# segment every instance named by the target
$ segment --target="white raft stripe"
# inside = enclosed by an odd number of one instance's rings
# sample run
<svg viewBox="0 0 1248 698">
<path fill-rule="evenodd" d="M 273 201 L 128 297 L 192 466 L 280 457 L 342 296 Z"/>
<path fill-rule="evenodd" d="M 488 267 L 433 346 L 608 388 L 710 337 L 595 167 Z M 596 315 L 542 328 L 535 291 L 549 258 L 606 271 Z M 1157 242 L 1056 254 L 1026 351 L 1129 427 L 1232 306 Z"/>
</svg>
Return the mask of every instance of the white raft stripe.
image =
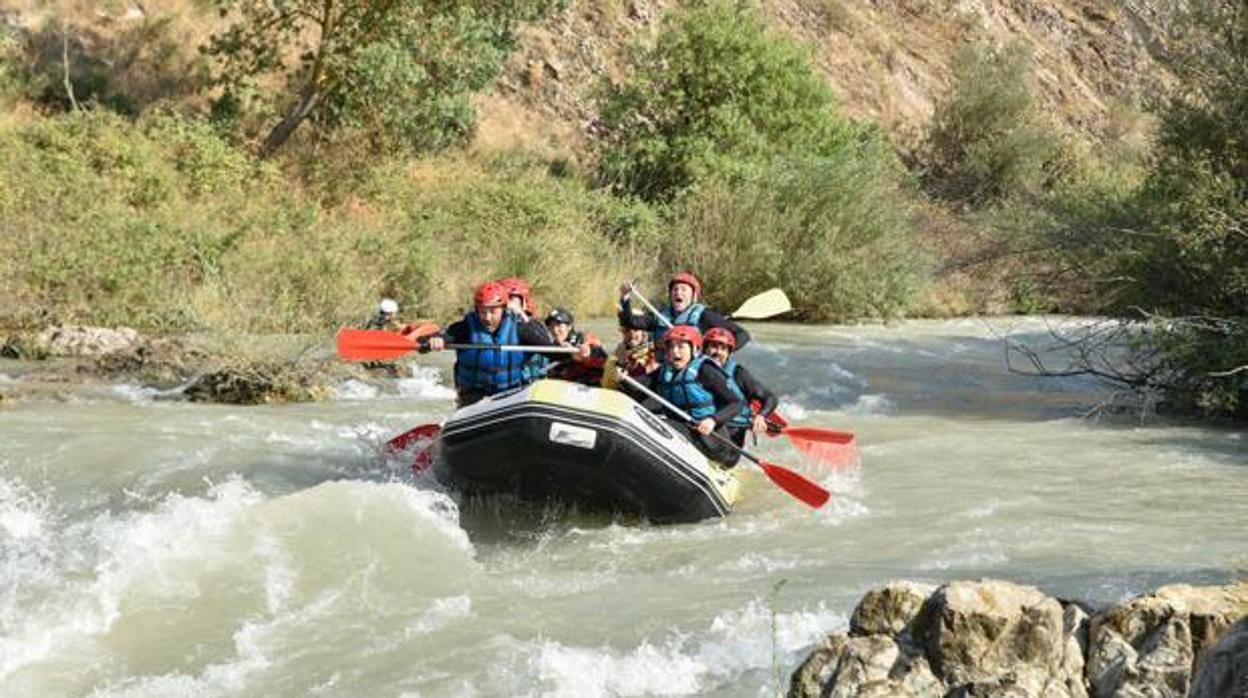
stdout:
<svg viewBox="0 0 1248 698">
<path fill-rule="evenodd" d="M 709 476 L 696 466 L 678 458 L 671 452 L 657 445 L 656 441 L 633 425 L 616 418 L 554 405 L 528 402 L 503 408 L 493 412 L 455 422 L 451 419 L 444 425 L 441 437 L 451 436 L 504 422 L 533 416 L 531 412 L 543 417 L 542 412 L 566 413 L 559 418 L 582 425 L 612 432 L 630 441 L 648 453 L 671 471 L 676 473 L 696 487 L 709 499 L 721 516 L 728 515 L 730 508 Z M 588 418 L 602 420 L 602 424 L 583 421 Z M 616 425 L 626 427 L 621 430 Z M 676 434 L 675 438 L 684 438 Z"/>
</svg>

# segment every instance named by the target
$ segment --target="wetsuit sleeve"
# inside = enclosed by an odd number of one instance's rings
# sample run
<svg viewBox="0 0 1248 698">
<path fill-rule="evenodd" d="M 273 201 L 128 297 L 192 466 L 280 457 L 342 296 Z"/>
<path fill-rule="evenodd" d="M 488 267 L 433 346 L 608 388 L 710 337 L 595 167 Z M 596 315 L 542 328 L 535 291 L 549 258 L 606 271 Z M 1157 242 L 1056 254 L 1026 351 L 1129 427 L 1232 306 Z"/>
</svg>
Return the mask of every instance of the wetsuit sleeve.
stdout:
<svg viewBox="0 0 1248 698">
<path fill-rule="evenodd" d="M 645 311 L 645 316 L 648 321 L 647 331 L 653 332 L 657 330 L 665 329 L 667 326 L 652 312 L 647 308 Z M 621 312 L 627 315 L 632 313 L 631 301 L 631 297 L 624 297 L 620 299 L 619 308 Z"/>
<path fill-rule="evenodd" d="M 471 340 L 471 330 L 468 324 L 462 320 L 451 324 L 435 336 L 440 336 L 445 343 L 452 344 L 469 343 Z M 418 340 L 419 350 L 420 353 L 429 353 L 428 341 L 431 337 L 426 337 Z"/>
<path fill-rule="evenodd" d="M 706 308 L 699 319 L 699 330 L 704 334 L 712 327 L 724 328 L 733 333 L 736 342 L 736 351 L 744 348 L 751 339 L 749 332 L 741 325 L 724 315 Z"/>
<path fill-rule="evenodd" d="M 778 405 L 778 398 L 773 392 L 760 382 L 743 366 L 737 365 L 735 380 L 748 400 L 758 400 L 762 404 L 760 414 L 765 416 L 774 412 Z"/>
<path fill-rule="evenodd" d="M 713 416 L 717 426 L 724 424 L 736 417 L 746 406 L 729 387 L 726 374 L 719 368 L 708 361 L 703 364 L 698 373 L 697 379 L 714 397 L 715 405 L 722 405 Z"/>
<path fill-rule="evenodd" d="M 553 346 L 554 343 L 547 330 L 543 324 L 539 322 L 530 320 L 519 324 L 517 328 L 517 334 L 520 344 L 526 346 Z"/>
</svg>

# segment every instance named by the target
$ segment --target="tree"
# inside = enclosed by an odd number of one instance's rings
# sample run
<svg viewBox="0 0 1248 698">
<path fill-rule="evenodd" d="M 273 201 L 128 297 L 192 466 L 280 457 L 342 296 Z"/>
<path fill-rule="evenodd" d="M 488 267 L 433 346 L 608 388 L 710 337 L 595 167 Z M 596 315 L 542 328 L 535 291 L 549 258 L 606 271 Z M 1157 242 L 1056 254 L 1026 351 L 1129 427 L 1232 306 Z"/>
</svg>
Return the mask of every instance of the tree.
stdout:
<svg viewBox="0 0 1248 698">
<path fill-rule="evenodd" d="M 1060 169 L 1063 146 L 1036 109 L 1031 87 L 1031 56 L 1025 44 L 1012 43 L 1002 47 L 971 44 L 958 53 L 954 68 L 954 81 L 950 91 L 937 105 L 926 139 L 927 172 L 924 177 L 926 187 L 934 196 L 974 206 L 995 203 L 1014 197 L 1036 197 L 1046 189 Z"/>
<path fill-rule="evenodd" d="M 366 129 L 377 148 L 397 143 L 417 151 L 442 148 L 471 131 L 475 115 L 467 96 L 492 82 L 513 44 L 516 23 L 536 18 L 551 8 L 558 0 L 214 0 L 220 14 L 232 22 L 202 48 L 217 61 L 216 81 L 224 89 L 216 110 L 229 114 L 256 104 L 281 117 L 262 143 L 261 154 L 267 156 L 278 150 L 304 121 L 313 118 L 326 131 L 344 128 Z"/>
<path fill-rule="evenodd" d="M 717 0 L 690 3 L 669 13 L 653 45 L 640 49 L 630 81 L 607 89 L 600 100 L 601 122 L 597 146 L 601 156 L 600 177 L 615 188 L 652 201 L 671 200 L 695 182 L 757 170 L 756 166 L 791 153 L 821 157 L 878 136 L 869 129 L 852 124 L 837 113 L 834 96 L 825 79 L 812 69 L 807 52 L 782 34 L 769 28 L 759 12 L 749 4 Z"/>
</svg>

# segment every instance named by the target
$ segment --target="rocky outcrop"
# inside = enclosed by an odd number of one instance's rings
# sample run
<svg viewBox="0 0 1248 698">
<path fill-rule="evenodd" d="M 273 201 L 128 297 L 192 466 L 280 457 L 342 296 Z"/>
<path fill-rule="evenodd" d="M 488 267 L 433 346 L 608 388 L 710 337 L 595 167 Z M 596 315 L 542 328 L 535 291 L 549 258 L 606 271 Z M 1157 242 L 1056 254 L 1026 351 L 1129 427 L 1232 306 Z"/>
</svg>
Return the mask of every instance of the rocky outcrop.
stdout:
<svg viewBox="0 0 1248 698">
<path fill-rule="evenodd" d="M 1248 618 L 1244 618 L 1234 625 L 1221 640 L 1210 650 L 1201 663 L 1192 685 L 1190 698 L 1248 698 Z"/>
<path fill-rule="evenodd" d="M 1134 128 L 1124 114 L 1171 80 L 1163 61 L 1157 60 L 1159 27 L 1165 23 L 1147 0 L 964 0 L 942 3 L 908 0 L 876 1 L 779 0 L 760 4 L 777 27 L 810 48 L 814 64 L 825 74 L 847 114 L 881 123 L 907 150 L 930 119 L 936 104 L 950 86 L 957 53 L 968 44 L 1021 42 L 1031 49 L 1036 100 L 1061 128 L 1095 142 Z M 676 0 L 625 0 L 611 3 L 570 1 L 544 21 L 518 29 L 518 46 L 492 94 L 482 99 L 478 145 L 507 148 L 553 141 L 581 147 L 597 116 L 593 96 L 603 79 L 618 80 L 626 75 L 631 46 L 654 32 Z"/>
<path fill-rule="evenodd" d="M 290 402 L 322 401 L 328 397 L 329 390 L 325 383 L 325 371 L 316 363 L 258 360 L 254 361 L 237 361 L 200 375 L 183 390 L 186 397 L 193 401 L 248 405 Z"/>
<path fill-rule="evenodd" d="M 1210 696 L 1247 682 L 1248 635 L 1211 649 L 1237 619 L 1248 614 L 1248 583 L 1222 587 L 1169 586 L 1091 616 L 1082 605 L 1052 597 L 1035 588 L 997 580 L 956 581 L 934 588 L 907 582 L 893 582 L 867 593 L 854 611 L 848 633 L 826 637 L 792 676 L 790 697 L 859 698 L 870 696 L 995 696 L 1017 698 L 1073 698 L 1121 696 L 1186 696 L 1195 669 L 1208 654 L 1211 663 L 1193 686 Z"/>
<path fill-rule="evenodd" d="M 1240 618 L 1248 614 L 1248 583 L 1227 587 L 1203 588 L 1184 585 L 1168 586 L 1109 609 L 1095 617 L 1091 625 L 1088 680 L 1098 696 L 1128 696 L 1137 695 L 1186 696 L 1198 658 Z"/>
</svg>

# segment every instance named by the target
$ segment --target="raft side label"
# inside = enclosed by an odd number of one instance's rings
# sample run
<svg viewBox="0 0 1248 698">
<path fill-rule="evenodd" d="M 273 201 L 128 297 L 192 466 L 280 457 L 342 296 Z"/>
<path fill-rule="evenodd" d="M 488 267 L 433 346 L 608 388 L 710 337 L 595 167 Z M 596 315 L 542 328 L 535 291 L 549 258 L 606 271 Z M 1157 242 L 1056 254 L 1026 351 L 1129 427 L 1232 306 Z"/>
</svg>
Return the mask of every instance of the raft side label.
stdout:
<svg viewBox="0 0 1248 698">
<path fill-rule="evenodd" d="M 552 421 L 550 426 L 549 439 L 553 442 L 592 450 L 596 444 L 597 430 L 576 426 L 556 421 Z"/>
</svg>

